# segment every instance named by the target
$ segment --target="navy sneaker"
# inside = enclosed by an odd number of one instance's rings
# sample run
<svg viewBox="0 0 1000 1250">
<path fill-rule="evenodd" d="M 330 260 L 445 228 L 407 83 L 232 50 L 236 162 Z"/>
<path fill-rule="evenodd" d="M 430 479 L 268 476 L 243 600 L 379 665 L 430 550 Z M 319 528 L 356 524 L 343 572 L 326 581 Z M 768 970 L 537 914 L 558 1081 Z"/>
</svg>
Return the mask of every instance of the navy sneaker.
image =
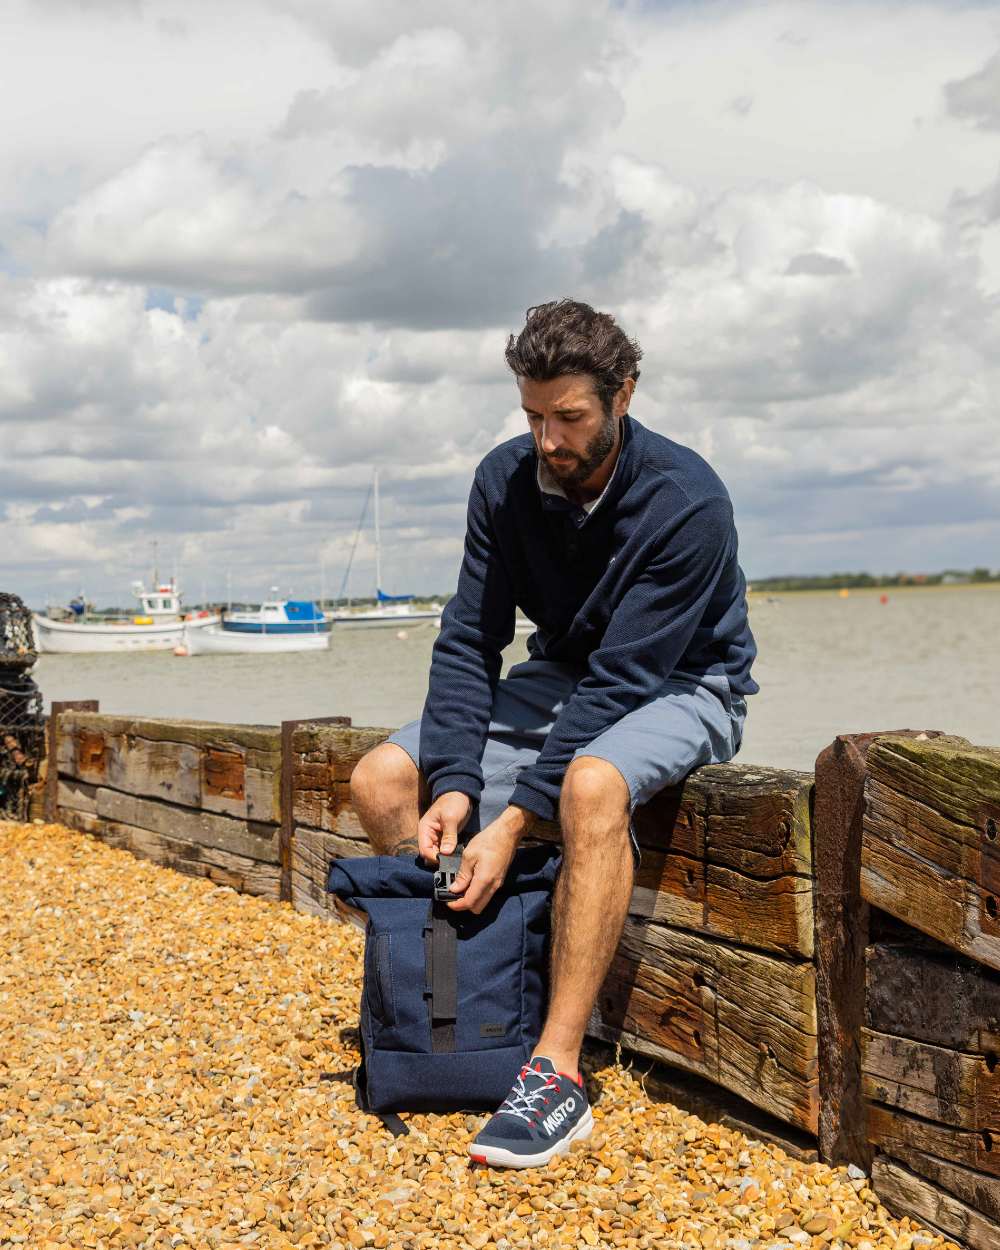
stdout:
<svg viewBox="0 0 1000 1250">
<path fill-rule="evenodd" d="M 582 1079 L 557 1072 L 548 1057 L 536 1056 L 523 1067 L 508 1097 L 469 1146 L 470 1157 L 477 1162 L 490 1165 L 520 1168 L 547 1164 L 555 1156 L 568 1153 L 571 1142 L 588 1138 L 593 1130 L 593 1118 Z"/>
</svg>

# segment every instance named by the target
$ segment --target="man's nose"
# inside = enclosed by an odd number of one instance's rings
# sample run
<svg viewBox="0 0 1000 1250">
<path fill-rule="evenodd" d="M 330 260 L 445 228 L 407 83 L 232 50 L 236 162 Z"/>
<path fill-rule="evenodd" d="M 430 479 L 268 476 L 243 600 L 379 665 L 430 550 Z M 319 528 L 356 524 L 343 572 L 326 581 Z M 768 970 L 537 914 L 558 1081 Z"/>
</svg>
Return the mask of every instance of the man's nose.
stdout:
<svg viewBox="0 0 1000 1250">
<path fill-rule="evenodd" d="M 542 451 L 546 454 L 550 455 L 557 451 L 561 445 L 558 429 L 554 426 L 546 422 L 543 422 L 541 443 Z"/>
</svg>

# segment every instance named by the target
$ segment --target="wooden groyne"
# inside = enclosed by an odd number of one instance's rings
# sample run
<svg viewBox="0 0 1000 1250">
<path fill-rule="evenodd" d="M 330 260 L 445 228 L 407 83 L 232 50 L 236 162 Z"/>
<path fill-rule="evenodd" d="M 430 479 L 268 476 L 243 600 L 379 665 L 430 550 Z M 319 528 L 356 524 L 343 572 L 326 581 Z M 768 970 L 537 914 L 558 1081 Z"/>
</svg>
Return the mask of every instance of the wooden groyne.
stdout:
<svg viewBox="0 0 1000 1250">
<path fill-rule="evenodd" d="M 714 1082 L 814 1140 L 821 1158 L 868 1169 L 884 1203 L 978 1250 L 1000 1245 L 1000 753 L 931 730 L 842 736 L 820 755 L 814 773 L 733 764 L 704 767 L 636 813 L 642 861 L 622 941 L 591 1021 L 591 1034 Z M 317 914 L 336 916 L 324 884 L 330 858 L 370 853 L 350 801 L 349 779 L 357 760 L 391 732 L 336 720 L 250 726 L 110 716 L 55 706 L 50 719 L 47 816 L 162 864 Z M 559 838 L 557 825 L 542 825 L 538 837 Z"/>
</svg>

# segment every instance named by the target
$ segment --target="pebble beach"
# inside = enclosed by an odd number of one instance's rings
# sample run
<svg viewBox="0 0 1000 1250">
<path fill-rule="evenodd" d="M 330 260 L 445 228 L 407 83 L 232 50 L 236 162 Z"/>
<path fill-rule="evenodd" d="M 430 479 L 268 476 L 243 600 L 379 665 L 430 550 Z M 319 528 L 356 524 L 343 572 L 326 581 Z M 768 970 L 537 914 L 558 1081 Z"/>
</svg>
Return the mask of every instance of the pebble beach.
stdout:
<svg viewBox="0 0 1000 1250">
<path fill-rule="evenodd" d="M 294 1247 L 519 1250 L 537 1247 L 701 1248 L 705 1250 L 838 1250 L 959 1250 L 956 1243 L 886 1214 L 860 1171 L 809 1163 L 647 1095 L 638 1070 L 620 1064 L 584 1067 L 597 1124 L 592 1138 L 544 1170 L 496 1171 L 471 1165 L 464 1150 L 485 1116 L 405 1116 L 411 1134 L 397 1139 L 355 1107 L 347 1073 L 354 1065 L 363 937 L 360 931 L 156 866 L 57 825 L 0 825 L 0 1249 L 158 1247 L 180 1250 Z"/>
</svg>

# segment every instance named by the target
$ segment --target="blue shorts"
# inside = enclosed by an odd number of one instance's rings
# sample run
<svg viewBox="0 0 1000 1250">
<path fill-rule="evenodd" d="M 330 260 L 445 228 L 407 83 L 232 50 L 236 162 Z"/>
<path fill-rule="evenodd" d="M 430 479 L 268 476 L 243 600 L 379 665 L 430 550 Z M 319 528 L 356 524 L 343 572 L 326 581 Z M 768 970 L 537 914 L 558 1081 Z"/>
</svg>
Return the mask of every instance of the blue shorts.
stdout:
<svg viewBox="0 0 1000 1250">
<path fill-rule="evenodd" d="M 576 756 L 596 756 L 614 765 L 628 785 L 631 812 L 662 788 L 681 782 L 693 769 L 704 764 L 729 762 L 740 748 L 747 709 L 745 698 L 732 693 L 725 675 L 705 675 L 697 680 L 673 677 L 665 681 L 655 697 L 625 716 L 577 752 Z M 514 666 L 498 685 L 482 764 L 484 790 L 465 830 L 474 832 L 492 822 L 507 806 L 521 770 L 534 764 L 559 712 L 585 671 L 577 666 L 532 659 Z M 419 719 L 402 727 L 387 739 L 404 749 L 419 768 Z M 638 844 L 632 831 L 633 848 L 638 861 Z"/>
</svg>

